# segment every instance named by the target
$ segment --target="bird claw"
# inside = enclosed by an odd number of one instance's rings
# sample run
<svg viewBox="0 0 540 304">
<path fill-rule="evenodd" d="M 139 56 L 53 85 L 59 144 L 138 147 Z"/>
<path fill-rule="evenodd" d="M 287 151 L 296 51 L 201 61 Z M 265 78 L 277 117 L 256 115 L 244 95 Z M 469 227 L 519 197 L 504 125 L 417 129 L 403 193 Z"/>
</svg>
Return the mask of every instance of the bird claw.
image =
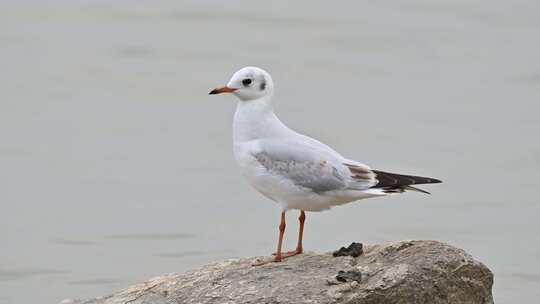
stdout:
<svg viewBox="0 0 540 304">
<path fill-rule="evenodd" d="M 254 260 L 251 265 L 254 266 L 260 266 L 271 263 L 279 262 L 283 261 L 283 259 L 297 255 L 302 253 L 302 251 L 296 250 L 292 251 L 290 251 L 281 253 L 281 255 L 277 255 L 277 253 L 273 253 L 271 257 L 260 257 Z"/>
<path fill-rule="evenodd" d="M 296 249 L 296 250 L 284 252 L 281 253 L 281 255 L 283 258 L 292 256 L 300 254 L 304 253 L 303 252 L 303 250 Z M 273 255 L 271 256 L 275 256 L 278 254 L 275 252 L 271 254 Z"/>
</svg>

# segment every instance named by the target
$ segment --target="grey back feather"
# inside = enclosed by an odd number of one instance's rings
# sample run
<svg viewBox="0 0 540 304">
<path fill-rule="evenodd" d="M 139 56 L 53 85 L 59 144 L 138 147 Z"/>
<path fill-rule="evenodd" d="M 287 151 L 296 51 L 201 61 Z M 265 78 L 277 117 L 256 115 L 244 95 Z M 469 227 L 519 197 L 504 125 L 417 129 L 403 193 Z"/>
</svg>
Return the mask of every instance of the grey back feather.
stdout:
<svg viewBox="0 0 540 304">
<path fill-rule="evenodd" d="M 346 188 L 347 184 L 343 175 L 336 168 L 326 161 L 318 161 L 306 160 L 302 161 L 290 158 L 280 158 L 265 152 L 260 152 L 253 156 L 267 170 L 271 173 L 287 178 L 295 184 L 302 187 L 309 189 L 314 192 L 319 193 Z"/>
</svg>

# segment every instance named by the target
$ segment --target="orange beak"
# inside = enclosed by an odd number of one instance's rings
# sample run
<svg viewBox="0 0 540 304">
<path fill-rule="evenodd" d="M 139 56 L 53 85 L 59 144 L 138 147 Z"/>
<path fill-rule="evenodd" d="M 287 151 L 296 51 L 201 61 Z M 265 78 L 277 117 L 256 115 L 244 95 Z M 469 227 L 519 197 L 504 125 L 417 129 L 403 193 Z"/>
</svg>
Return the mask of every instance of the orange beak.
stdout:
<svg viewBox="0 0 540 304">
<path fill-rule="evenodd" d="M 224 86 L 224 87 L 217 88 L 213 90 L 210 92 L 208 93 L 211 95 L 225 93 L 231 93 L 237 90 L 237 89 L 226 87 L 228 86 Z"/>
</svg>

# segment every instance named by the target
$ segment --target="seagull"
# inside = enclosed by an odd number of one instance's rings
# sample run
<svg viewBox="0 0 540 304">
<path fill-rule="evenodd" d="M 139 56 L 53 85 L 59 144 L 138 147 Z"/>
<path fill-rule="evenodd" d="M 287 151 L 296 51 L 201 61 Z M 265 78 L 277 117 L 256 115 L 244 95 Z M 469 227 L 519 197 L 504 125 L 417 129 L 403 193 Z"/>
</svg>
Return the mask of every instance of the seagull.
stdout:
<svg viewBox="0 0 540 304">
<path fill-rule="evenodd" d="M 226 86 L 213 89 L 209 94 L 231 93 L 237 97 L 238 101 L 233 123 L 233 136 L 234 156 L 243 174 L 252 186 L 263 195 L 278 204 L 281 209 L 277 249 L 272 258 L 261 264 L 269 262 L 280 262 L 282 259 L 303 253 L 302 243 L 306 211 L 314 212 L 327 210 L 333 207 L 362 199 L 392 195 L 408 191 L 429 192 L 412 186 L 419 184 L 441 183 L 439 179 L 392 173 L 373 169 L 362 163 L 344 157 L 330 147 L 319 141 L 288 128 L 274 113 L 272 102 L 274 83 L 269 73 L 258 67 L 244 67 L 233 74 Z M 286 212 L 292 209 L 300 211 L 298 240 L 296 250 L 282 253 L 282 244 L 286 226 L 285 217 Z"/>
</svg>

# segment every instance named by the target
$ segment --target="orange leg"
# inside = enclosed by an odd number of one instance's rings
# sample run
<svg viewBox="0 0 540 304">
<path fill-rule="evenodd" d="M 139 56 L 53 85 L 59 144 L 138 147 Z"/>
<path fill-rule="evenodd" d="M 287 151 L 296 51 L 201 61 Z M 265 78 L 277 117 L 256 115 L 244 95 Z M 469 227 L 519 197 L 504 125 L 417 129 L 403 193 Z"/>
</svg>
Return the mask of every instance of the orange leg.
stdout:
<svg viewBox="0 0 540 304">
<path fill-rule="evenodd" d="M 299 218 L 299 233 L 297 246 L 296 250 L 296 254 L 301 254 L 303 251 L 303 244 L 302 246 L 303 237 L 304 225 L 306 217 L 304 210 L 301 210 L 301 212 Z"/>
<path fill-rule="evenodd" d="M 280 262 L 282 259 L 282 251 L 281 253 L 283 239 L 286 226 L 285 217 L 285 211 L 282 211 L 281 214 L 281 218 L 279 228 L 279 234 L 277 250 L 274 260 L 274 262 Z"/>
<path fill-rule="evenodd" d="M 303 239 L 303 235 L 305 219 L 306 219 L 305 211 L 301 210 L 301 212 L 299 218 L 299 228 L 298 241 L 296 249 L 292 251 L 283 252 L 281 253 L 281 257 L 282 259 L 288 257 L 303 253 L 303 247 L 302 243 Z M 274 256 L 277 256 L 277 253 L 273 253 Z"/>
<path fill-rule="evenodd" d="M 281 262 L 285 258 L 300 254 L 303 252 L 303 248 L 302 244 L 304 227 L 305 219 L 306 218 L 305 213 L 302 209 L 299 218 L 299 222 L 300 224 L 299 229 L 299 233 L 298 242 L 296 250 L 287 252 L 282 252 L 282 246 L 285 229 L 286 228 L 285 211 L 281 212 L 281 216 L 279 228 L 279 235 L 277 249 L 276 253 L 273 253 L 274 258 L 270 260 L 257 260 L 251 265 L 256 266 L 260 266 L 272 262 Z"/>
</svg>

